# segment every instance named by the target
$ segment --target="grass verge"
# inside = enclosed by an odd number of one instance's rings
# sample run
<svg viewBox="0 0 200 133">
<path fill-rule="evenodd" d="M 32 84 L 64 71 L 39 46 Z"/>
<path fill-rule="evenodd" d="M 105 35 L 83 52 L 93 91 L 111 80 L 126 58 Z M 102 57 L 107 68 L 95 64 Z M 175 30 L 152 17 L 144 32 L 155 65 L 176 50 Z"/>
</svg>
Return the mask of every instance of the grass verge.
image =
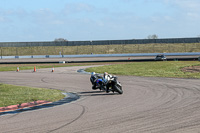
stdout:
<svg viewBox="0 0 200 133">
<path fill-rule="evenodd" d="M 4 84 L 0 84 L 0 107 L 5 107 L 10 105 L 14 105 L 24 103 L 31 102 L 39 100 L 44 100 L 52 102 L 57 101 L 65 97 L 61 92 L 60 90 L 56 90 L 40 88 L 34 88 L 28 87 L 16 86 Z"/>
<path fill-rule="evenodd" d="M 126 64 L 108 65 L 109 66 L 95 67 L 86 69 L 86 71 L 91 72 L 93 72 L 102 73 L 106 71 L 106 72 L 117 75 L 129 75 L 138 76 L 157 77 L 166 77 L 185 78 L 200 78 L 200 73 L 197 73 L 185 72 L 180 69 L 189 66 L 200 66 L 200 62 L 198 61 L 164 61 L 162 62 L 137 62 Z"/>
<path fill-rule="evenodd" d="M 64 67 L 75 66 L 74 64 L 22 64 L 18 65 L 14 64 L 15 65 L 9 64 L 7 65 L 0 65 L 0 71 L 16 71 L 18 66 L 20 70 L 33 70 L 34 68 L 35 65 L 37 69 L 44 68 L 60 67 Z M 77 65 L 78 67 L 78 64 Z"/>
<path fill-rule="evenodd" d="M 33 70 L 35 65 L 37 69 L 44 68 L 50 68 L 55 67 L 53 68 L 60 67 L 65 67 L 76 66 L 80 66 L 95 65 L 102 65 L 106 63 L 100 63 L 102 62 L 98 63 L 83 63 L 85 64 L 81 63 L 74 63 L 58 64 L 59 63 L 53 64 L 0 64 L 0 71 L 16 71 L 18 66 L 20 70 Z M 114 64 L 112 63 L 107 63 L 108 64 Z"/>
<path fill-rule="evenodd" d="M 90 53 L 97 54 L 111 54 L 130 53 L 168 53 L 187 52 L 199 52 L 200 50 L 200 43 L 166 43 L 168 44 L 161 43 L 157 43 L 155 44 L 126 44 L 106 45 L 96 45 L 76 46 L 47 46 L 27 47 L 0 47 L 0 55 L 5 56 L 14 56 L 33 55 L 58 55 L 62 51 L 63 56 L 64 55 L 83 54 L 92 54 Z"/>
</svg>

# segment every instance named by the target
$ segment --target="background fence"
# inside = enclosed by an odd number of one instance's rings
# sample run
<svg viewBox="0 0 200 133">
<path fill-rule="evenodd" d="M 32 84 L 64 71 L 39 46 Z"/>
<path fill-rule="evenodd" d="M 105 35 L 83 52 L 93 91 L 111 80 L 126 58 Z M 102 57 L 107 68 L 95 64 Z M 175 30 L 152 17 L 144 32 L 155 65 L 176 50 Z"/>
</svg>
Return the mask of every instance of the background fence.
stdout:
<svg viewBox="0 0 200 133">
<path fill-rule="evenodd" d="M 200 43 L 200 37 L 198 38 L 180 38 L 162 39 L 141 39 L 123 40 L 111 40 L 93 41 L 69 41 L 57 42 L 53 41 L 47 42 L 0 42 L 0 47 L 26 47 L 43 46 L 78 46 L 95 45 L 115 45 L 132 44 L 143 44 L 160 43 Z"/>
<path fill-rule="evenodd" d="M 114 40 L 92 41 L 78 41 L 56 42 L 4 42 L 0 42 L 0 56 L 11 56 L 34 55 L 61 55 L 84 54 L 109 54 L 132 53 L 166 53 L 189 52 L 200 52 L 200 38 L 177 38 L 173 39 L 150 39 L 118 40 Z"/>
</svg>

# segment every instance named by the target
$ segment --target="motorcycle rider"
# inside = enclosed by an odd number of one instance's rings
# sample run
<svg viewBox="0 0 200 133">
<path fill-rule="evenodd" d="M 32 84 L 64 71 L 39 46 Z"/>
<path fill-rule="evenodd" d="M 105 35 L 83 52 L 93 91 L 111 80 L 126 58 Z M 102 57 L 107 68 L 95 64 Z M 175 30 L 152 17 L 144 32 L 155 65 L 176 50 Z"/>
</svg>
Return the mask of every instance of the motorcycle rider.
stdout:
<svg viewBox="0 0 200 133">
<path fill-rule="evenodd" d="M 90 80 L 92 84 L 92 89 L 97 89 L 96 86 L 96 81 L 97 79 L 96 74 L 97 73 L 93 72 L 91 74 Z"/>
<path fill-rule="evenodd" d="M 97 74 L 94 72 L 92 72 L 91 75 L 90 80 L 92 84 L 92 89 L 97 89 L 97 85 L 96 81 L 99 79 L 103 79 L 103 77 L 101 75 Z"/>
<path fill-rule="evenodd" d="M 97 84 L 96 83 L 97 79 L 100 79 L 98 78 L 102 79 L 104 86 L 105 91 L 108 93 L 109 91 L 109 87 L 107 86 L 110 79 L 111 79 L 112 75 L 111 75 L 106 72 L 104 72 L 103 77 L 98 74 L 97 74 L 94 72 L 92 72 L 91 75 L 90 80 L 92 84 L 92 89 L 97 89 Z"/>
<path fill-rule="evenodd" d="M 106 72 L 104 72 L 103 79 L 106 86 L 106 90 L 107 94 L 109 91 L 109 87 L 107 86 L 109 81 L 112 77 L 112 75 L 111 75 Z"/>
<path fill-rule="evenodd" d="M 92 84 L 92 89 L 98 89 L 106 91 L 108 94 L 109 92 L 109 91 L 118 92 L 120 94 L 122 94 L 123 93 L 121 84 L 118 81 L 116 76 L 113 76 L 109 74 L 106 72 L 104 72 L 103 76 L 99 74 L 97 74 L 94 72 L 92 72 L 91 75 L 90 80 Z"/>
</svg>

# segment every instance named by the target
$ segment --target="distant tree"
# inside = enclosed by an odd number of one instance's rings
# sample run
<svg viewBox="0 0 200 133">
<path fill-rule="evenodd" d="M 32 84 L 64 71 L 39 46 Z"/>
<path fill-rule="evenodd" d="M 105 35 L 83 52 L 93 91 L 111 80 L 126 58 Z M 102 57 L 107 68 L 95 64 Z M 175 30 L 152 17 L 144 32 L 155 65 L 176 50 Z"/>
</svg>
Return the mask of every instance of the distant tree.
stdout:
<svg viewBox="0 0 200 133">
<path fill-rule="evenodd" d="M 151 39 L 158 39 L 158 36 L 155 34 L 151 35 L 150 35 L 146 38 Z"/>
<path fill-rule="evenodd" d="M 61 38 L 57 38 L 53 41 L 58 42 L 64 42 L 69 41 L 67 39 Z"/>
<path fill-rule="evenodd" d="M 196 36 L 199 38 L 200 38 L 200 35 Z"/>
</svg>

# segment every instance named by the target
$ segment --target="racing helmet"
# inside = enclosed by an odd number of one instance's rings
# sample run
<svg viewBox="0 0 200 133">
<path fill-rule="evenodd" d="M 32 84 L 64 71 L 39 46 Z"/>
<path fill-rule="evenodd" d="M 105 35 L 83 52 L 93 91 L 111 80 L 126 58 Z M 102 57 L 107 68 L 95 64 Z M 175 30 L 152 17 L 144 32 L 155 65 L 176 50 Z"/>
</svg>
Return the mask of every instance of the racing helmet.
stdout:
<svg viewBox="0 0 200 133">
<path fill-rule="evenodd" d="M 95 75 L 96 73 L 95 72 L 91 72 L 91 75 Z"/>
</svg>

